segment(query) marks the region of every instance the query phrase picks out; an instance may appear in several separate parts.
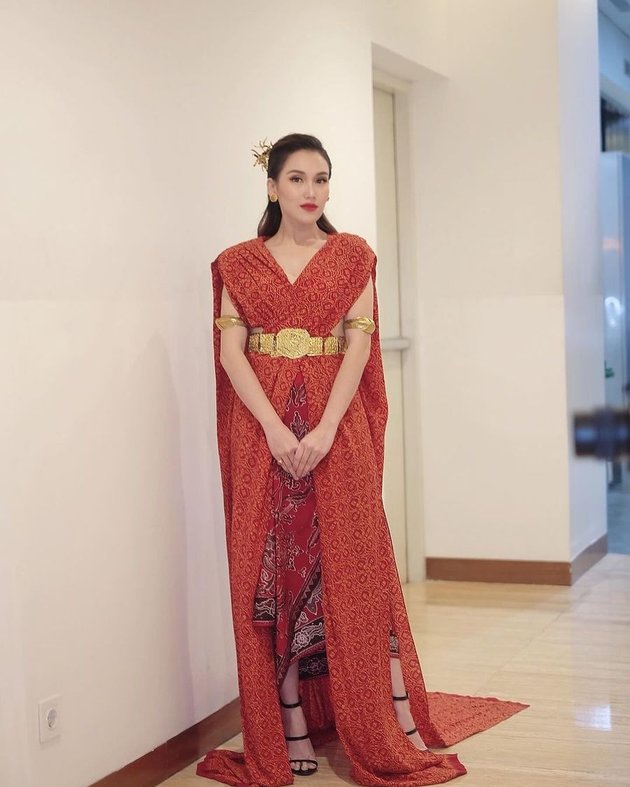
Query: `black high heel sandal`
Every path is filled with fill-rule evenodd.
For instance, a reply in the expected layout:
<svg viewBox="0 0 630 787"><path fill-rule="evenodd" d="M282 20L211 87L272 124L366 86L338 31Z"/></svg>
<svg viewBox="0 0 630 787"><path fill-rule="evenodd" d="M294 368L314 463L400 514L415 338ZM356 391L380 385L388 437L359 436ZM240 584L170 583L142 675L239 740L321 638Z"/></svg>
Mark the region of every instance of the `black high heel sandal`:
<svg viewBox="0 0 630 787"><path fill-rule="evenodd" d="M315 768L304 770L291 768L292 774L300 776L310 776L317 772L318 768L318 762L315 760L303 758L289 759L290 764L294 762L301 763L299 764L306 763L314 764ZM292 741L304 740L310 737L308 733L301 736L285 736L285 740ZM280 697L280 703L283 708L294 708L300 706L302 703L301 698L297 703L288 704L284 703Z"/></svg>
<svg viewBox="0 0 630 787"><path fill-rule="evenodd" d="M392 695L393 700L396 701L404 701L409 699L408 694L407 692L404 696L398 696ZM417 728L415 726L413 729L409 731L405 731L405 734L409 736L417 732Z"/></svg>

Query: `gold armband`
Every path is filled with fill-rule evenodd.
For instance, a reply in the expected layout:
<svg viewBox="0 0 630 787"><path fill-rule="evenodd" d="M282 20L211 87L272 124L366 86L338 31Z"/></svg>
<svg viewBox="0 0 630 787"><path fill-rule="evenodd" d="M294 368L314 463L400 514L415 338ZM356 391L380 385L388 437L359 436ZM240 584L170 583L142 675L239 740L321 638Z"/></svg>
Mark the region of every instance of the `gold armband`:
<svg viewBox="0 0 630 787"><path fill-rule="evenodd" d="M237 326L247 327L243 320L236 316L225 315L216 318L215 321L216 326L221 330L232 327Z"/></svg>
<svg viewBox="0 0 630 787"><path fill-rule="evenodd" d="M349 328L358 328L369 334L373 333L376 327L374 320L368 317L357 317L351 319L345 320L343 324L344 329Z"/></svg>

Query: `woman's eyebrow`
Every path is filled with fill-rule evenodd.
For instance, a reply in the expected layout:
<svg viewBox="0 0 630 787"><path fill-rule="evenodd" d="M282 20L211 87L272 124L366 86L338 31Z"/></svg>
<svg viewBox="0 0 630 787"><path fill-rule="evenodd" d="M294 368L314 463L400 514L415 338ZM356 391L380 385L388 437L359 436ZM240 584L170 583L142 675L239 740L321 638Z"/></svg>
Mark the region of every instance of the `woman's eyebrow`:
<svg viewBox="0 0 630 787"><path fill-rule="evenodd" d="M298 170L292 170L287 173L288 174L292 174L292 173L304 175L306 174L305 172ZM328 176L328 172L323 171L318 173L317 174L316 176L324 175Z"/></svg>

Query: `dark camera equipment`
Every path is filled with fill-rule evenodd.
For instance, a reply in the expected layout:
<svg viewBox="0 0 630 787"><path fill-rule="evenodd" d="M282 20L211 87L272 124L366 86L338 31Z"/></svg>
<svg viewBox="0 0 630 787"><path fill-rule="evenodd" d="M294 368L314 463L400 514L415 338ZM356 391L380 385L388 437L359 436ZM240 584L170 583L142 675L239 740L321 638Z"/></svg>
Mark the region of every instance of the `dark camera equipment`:
<svg viewBox="0 0 630 787"><path fill-rule="evenodd" d="M575 451L578 456L589 456L612 461L623 457L630 456L630 411L607 408L602 408L589 413L575 414L573 420L574 443Z"/></svg>

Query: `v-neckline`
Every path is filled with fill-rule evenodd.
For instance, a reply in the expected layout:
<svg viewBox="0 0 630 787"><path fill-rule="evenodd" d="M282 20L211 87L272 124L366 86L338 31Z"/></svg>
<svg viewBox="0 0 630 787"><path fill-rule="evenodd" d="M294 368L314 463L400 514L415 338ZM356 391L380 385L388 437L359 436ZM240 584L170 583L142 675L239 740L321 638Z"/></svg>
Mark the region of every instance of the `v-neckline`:
<svg viewBox="0 0 630 787"><path fill-rule="evenodd" d="M312 264L324 249L328 248L333 235L339 233L330 233L324 244L315 251L297 277L294 282L290 281L285 271L264 242L272 236L259 236L258 239L263 250L282 276L289 287L294 288L300 283L308 269L312 266Z"/></svg>

